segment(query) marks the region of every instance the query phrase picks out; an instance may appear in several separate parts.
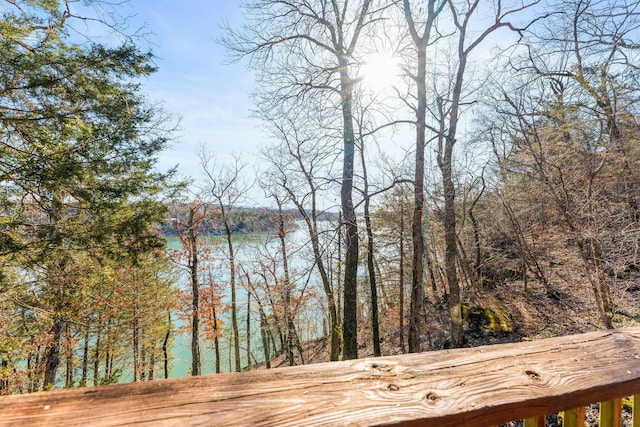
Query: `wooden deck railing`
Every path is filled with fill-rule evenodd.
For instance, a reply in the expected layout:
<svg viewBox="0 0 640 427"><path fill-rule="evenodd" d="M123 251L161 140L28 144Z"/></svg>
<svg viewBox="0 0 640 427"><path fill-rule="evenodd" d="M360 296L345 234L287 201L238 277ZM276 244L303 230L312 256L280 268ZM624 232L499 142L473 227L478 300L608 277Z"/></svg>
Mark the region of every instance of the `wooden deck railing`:
<svg viewBox="0 0 640 427"><path fill-rule="evenodd" d="M621 425L621 398L640 393L640 327L635 327L519 343L283 368L130 384L45 392L0 398L0 425L37 426L193 425L219 426L258 425L350 425L455 426L490 426L525 418L525 426L542 426L546 414L564 411L564 426L584 425L584 405L600 402L601 426ZM636 417L633 426L640 426L640 421Z"/></svg>

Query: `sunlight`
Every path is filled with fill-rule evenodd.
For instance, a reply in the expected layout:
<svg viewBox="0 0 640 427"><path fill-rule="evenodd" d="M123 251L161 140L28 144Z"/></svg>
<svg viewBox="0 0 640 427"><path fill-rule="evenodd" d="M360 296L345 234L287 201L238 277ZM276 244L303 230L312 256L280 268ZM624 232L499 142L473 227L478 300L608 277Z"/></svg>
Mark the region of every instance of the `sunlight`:
<svg viewBox="0 0 640 427"><path fill-rule="evenodd" d="M401 72L399 59L388 53L381 52L372 54L367 57L365 62L361 64L360 74L362 78L363 85L367 88L373 91L383 91L393 86L399 82Z"/></svg>

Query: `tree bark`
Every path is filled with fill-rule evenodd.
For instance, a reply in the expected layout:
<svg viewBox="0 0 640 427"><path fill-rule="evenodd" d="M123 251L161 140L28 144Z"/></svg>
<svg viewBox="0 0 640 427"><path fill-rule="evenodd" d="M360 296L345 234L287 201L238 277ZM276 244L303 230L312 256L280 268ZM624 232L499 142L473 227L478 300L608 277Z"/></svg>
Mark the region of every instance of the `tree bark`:
<svg viewBox="0 0 640 427"><path fill-rule="evenodd" d="M171 327L171 311L168 314L168 319L167 330L164 338L162 347L163 355L163 361L164 379L168 379L169 375L169 371L168 366L169 362L168 351L168 342L170 337Z"/></svg>
<svg viewBox="0 0 640 427"><path fill-rule="evenodd" d="M191 353L192 360L191 375L196 376L201 374L201 364L199 342L199 300L198 255L198 247L196 227L196 211L197 207L191 206L189 210L189 217L187 225L188 229L188 233L189 261L188 265L190 276L192 294L192 298Z"/></svg>
<svg viewBox="0 0 640 427"><path fill-rule="evenodd" d="M88 326L85 330L84 343L83 349L82 368L82 374L81 379L80 386L84 387L87 385L88 365L89 341L89 331Z"/></svg>
<svg viewBox="0 0 640 427"><path fill-rule="evenodd" d="M343 136L343 167L341 191L341 207L345 223L346 237L344 285L343 312L343 356L345 360L358 359L357 324L357 289L358 251L358 234L357 219L352 197L353 187L355 148L352 107L352 81L348 72L348 58L343 55L339 57L340 73L340 91L342 98Z"/></svg>
<svg viewBox="0 0 640 427"><path fill-rule="evenodd" d="M73 361L74 357L73 350L73 346L71 342L71 333L70 328L67 322L65 330L66 339L65 346L66 371L65 380L65 388L69 388L73 387Z"/></svg>
<svg viewBox="0 0 640 427"><path fill-rule="evenodd" d="M235 364L235 371L240 373L241 369L240 350L239 333L237 309L236 286L235 255L232 237L232 232L227 213L221 201L220 203L226 235L229 254L229 269L230 277L231 299L231 309Z"/></svg>
<svg viewBox="0 0 640 427"><path fill-rule="evenodd" d="M421 352L420 340L421 320L420 314L423 302L424 259L424 231L423 227L424 207L424 160L426 125L425 119L426 111L426 48L425 44L418 44L418 70L417 74L418 100L418 106L416 114L416 143L414 189L414 208L412 224L412 241L413 245L412 266L412 281L410 305L409 328L408 344L410 353Z"/></svg>
<svg viewBox="0 0 640 427"><path fill-rule="evenodd" d="M246 346L247 364L247 368L250 369L252 365L251 360L251 327L250 329L251 323L251 293L247 290L247 305L246 328Z"/></svg>
<svg viewBox="0 0 640 427"><path fill-rule="evenodd" d="M374 239L370 214L370 199L368 178L364 152L364 142L361 138L361 143L360 152L363 172L364 190L363 188L365 225L367 238L367 266L369 279L371 299L371 321L374 357L381 357L379 325L379 316L375 265L374 260Z"/></svg>
<svg viewBox="0 0 640 427"><path fill-rule="evenodd" d="M404 264L405 260L404 249L404 203L401 203L400 233L399 250L400 253L399 268L399 335L400 349L402 353L406 353L406 350L404 336L404 292L405 294L404 285Z"/></svg>
<svg viewBox="0 0 640 427"><path fill-rule="evenodd" d="M54 322L50 330L50 334L52 337L52 342L47 347L45 354L45 358L46 362L45 367L43 388L47 390L54 387L56 374L60 361L60 350L62 333L65 323L62 318L58 318Z"/></svg>
<svg viewBox="0 0 640 427"><path fill-rule="evenodd" d="M99 369L101 344L101 335L99 330L96 335L96 342L94 351L93 370L93 385L95 386L99 385ZM134 382L136 382L138 378L137 367L138 360L137 343L138 343L137 332L134 332L134 348L136 349L134 352Z"/></svg>
<svg viewBox="0 0 640 427"><path fill-rule="evenodd" d="M414 189L414 210L412 224L412 241L413 245L412 276L408 344L410 353L420 351L421 310L423 306L424 258L425 249L423 224L424 210L424 156L426 140L426 108L427 104L426 83L426 48L431 40L431 32L436 16L440 13L441 7L436 11L435 6L435 0L427 0L427 15L424 24L424 32L419 34L416 27L409 0L403 0L403 9L406 22L414 45L417 51L417 68L415 77L417 106L415 110L416 116L416 143Z"/></svg>
<svg viewBox="0 0 640 427"><path fill-rule="evenodd" d="M261 329L260 329L263 348L264 355L265 359L265 365L267 369L271 369L271 356L270 352L269 339L267 333L269 327L267 319L265 314L261 306L259 306L259 310L260 318Z"/></svg>

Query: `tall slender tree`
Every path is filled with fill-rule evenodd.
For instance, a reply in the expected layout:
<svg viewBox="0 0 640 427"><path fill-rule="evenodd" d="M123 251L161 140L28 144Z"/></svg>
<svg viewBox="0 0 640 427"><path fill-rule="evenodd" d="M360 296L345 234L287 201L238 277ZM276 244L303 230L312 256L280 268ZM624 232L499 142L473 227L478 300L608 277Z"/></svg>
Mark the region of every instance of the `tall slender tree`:
<svg viewBox="0 0 640 427"><path fill-rule="evenodd" d="M318 140L312 137L302 123L308 124L320 115L305 121L306 114L299 117L286 117L279 119L271 119L270 126L275 136L280 142L278 149L264 151L273 166L273 182L282 189L303 218L310 240L314 258L315 267L319 273L326 298L329 324L330 350L330 360L337 361L340 353L340 339L338 319L338 298L332 284L324 254L327 248L323 247L321 236L322 231L319 219L322 212L318 205L322 190L326 188L327 180L320 175L331 176L331 170L328 166L333 158L333 151L322 138Z"/></svg>
<svg viewBox="0 0 640 427"><path fill-rule="evenodd" d="M414 208L412 224L412 232L413 254L408 343L409 352L420 352L421 309L423 302L424 261L425 248L424 241L424 210L425 152L427 127L426 123L427 103L427 49L437 37L431 37L437 17L444 8L446 1L427 0L426 17L416 17L409 0L403 0L404 15L417 56L416 70L408 72L416 85L416 94L417 106L414 107L416 135L414 187Z"/></svg>
<svg viewBox="0 0 640 427"><path fill-rule="evenodd" d="M226 238L231 294L231 318L233 334L235 368L236 372L241 372L240 343L238 321L238 314L236 290L237 286L236 250L233 237L234 229L233 209L237 206L238 202L244 198L250 186L243 181L242 171L245 167L236 156L230 164L223 166L216 166L213 156L202 151L200 158L202 166L207 178L207 190L216 205L219 223L223 230Z"/></svg>
<svg viewBox="0 0 640 427"><path fill-rule="evenodd" d="M358 230L353 199L355 140L352 108L355 81L353 71L358 47L364 33L372 29L378 9L372 0L360 0L356 2L341 0L318 0L310 2L305 0L252 0L245 4L246 23L240 32L230 30L224 42L233 58L238 59L248 57L250 66L259 72L260 85L258 90L266 101L259 107L270 110L282 101L298 97L301 103L314 93L319 91L331 94L327 99L337 106L341 115L342 171L340 198L345 230L346 247L344 277L344 306L343 321L344 359L357 359L357 304Z"/></svg>
<svg viewBox="0 0 640 427"><path fill-rule="evenodd" d="M467 68L471 55L491 33L499 29L504 28L516 31L522 30L508 20L515 14L524 11L539 2L535 0L510 8L504 8L501 0L495 1L491 8L493 19L477 33L470 31L470 27L475 21L482 22L484 11L488 13L479 0L468 2L459 2L448 0L447 4L450 15L456 29L456 44L457 61L453 72L450 93L445 97L438 97L437 109L440 125L440 131L438 135L437 163L442 174L442 184L444 196L445 273L449 291L448 303L450 318L450 345L457 348L463 344L464 338L461 299L461 289L457 272L458 252L455 205L456 189L453 178L453 163L454 149L458 136L458 129L463 111L464 85L468 72Z"/></svg>

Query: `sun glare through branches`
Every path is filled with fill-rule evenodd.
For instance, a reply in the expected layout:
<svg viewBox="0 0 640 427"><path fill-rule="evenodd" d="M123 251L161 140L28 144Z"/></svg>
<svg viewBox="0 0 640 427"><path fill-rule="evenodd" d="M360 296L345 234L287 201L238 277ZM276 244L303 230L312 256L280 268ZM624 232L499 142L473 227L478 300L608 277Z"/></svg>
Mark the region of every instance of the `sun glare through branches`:
<svg viewBox="0 0 640 427"><path fill-rule="evenodd" d="M360 76L364 87L373 92L383 92L397 84L400 80L400 76L401 72L399 59L388 53L382 52L378 52L367 56L365 60L361 65L360 70Z"/></svg>

